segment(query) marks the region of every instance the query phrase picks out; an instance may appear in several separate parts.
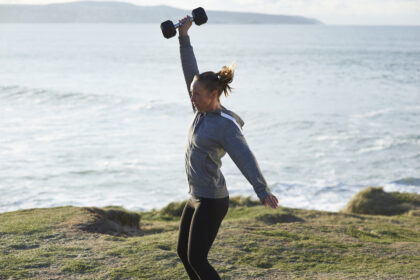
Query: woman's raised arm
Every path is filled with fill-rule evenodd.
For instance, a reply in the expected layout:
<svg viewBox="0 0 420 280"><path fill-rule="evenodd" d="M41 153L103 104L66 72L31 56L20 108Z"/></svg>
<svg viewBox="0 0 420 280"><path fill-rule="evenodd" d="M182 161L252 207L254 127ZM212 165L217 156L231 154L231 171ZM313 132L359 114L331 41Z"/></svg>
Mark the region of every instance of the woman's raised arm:
<svg viewBox="0 0 420 280"><path fill-rule="evenodd" d="M195 74L196 76L199 72L195 56L193 50L193 48L190 43L190 38L188 34L188 29L191 27L192 23L190 20L190 16L186 16L182 20L178 20L183 24L179 28L179 32L180 54L182 67L186 84L190 99L191 99L191 94L190 87ZM193 112L197 111L196 110L192 103Z"/></svg>

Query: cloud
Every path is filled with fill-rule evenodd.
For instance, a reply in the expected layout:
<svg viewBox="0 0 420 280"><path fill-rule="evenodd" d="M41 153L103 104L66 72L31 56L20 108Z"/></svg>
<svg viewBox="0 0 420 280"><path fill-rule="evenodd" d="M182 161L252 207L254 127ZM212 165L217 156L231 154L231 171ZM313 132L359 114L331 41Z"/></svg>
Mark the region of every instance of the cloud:
<svg viewBox="0 0 420 280"><path fill-rule="evenodd" d="M389 14L404 13L411 14L420 13L420 0L354 0L350 1L338 0L230 0L239 6L246 6L251 9L263 10L267 12L289 11L293 12L309 14L331 14L335 13L342 14L367 15Z"/></svg>
<svg viewBox="0 0 420 280"><path fill-rule="evenodd" d="M256 12L295 15L299 15L316 18L326 23L333 24L420 24L420 0L354 0L350 1L340 0L229 0L243 10L252 10Z"/></svg>

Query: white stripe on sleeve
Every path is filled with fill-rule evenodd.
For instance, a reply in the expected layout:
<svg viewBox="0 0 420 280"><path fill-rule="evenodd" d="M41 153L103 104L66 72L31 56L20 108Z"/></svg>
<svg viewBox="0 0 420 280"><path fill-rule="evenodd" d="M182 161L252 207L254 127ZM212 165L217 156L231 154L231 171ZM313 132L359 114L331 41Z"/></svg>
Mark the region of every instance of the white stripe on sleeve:
<svg viewBox="0 0 420 280"><path fill-rule="evenodd" d="M226 118L229 119L234 122L237 127L238 127L241 132L242 130L242 129L238 123L237 123L236 119L229 115L225 113L221 112L221 116Z"/></svg>

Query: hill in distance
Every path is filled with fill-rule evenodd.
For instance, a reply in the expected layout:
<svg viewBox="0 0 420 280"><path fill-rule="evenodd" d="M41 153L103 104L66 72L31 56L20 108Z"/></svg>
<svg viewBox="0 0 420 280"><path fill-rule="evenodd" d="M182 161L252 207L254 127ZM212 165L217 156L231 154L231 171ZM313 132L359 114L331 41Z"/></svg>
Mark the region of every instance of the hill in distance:
<svg viewBox="0 0 420 280"><path fill-rule="evenodd" d="M77 2L41 5L10 5L8 4L0 5L0 23L159 23L169 19L176 23L176 20L183 17L187 14L191 14L191 10L184 10L164 5L154 6L138 6L133 4L122 2L103 2L84 1ZM321 24L319 20L298 16L274 15L255 13L216 11L206 10L209 19L207 23L240 24Z"/></svg>

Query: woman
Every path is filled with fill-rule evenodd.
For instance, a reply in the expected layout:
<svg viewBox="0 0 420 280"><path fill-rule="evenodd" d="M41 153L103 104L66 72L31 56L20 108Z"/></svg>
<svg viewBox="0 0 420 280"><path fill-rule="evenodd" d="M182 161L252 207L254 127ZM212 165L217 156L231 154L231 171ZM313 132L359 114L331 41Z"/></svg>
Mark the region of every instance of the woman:
<svg viewBox="0 0 420 280"><path fill-rule="evenodd" d="M188 274L191 279L220 279L219 275L209 263L207 257L210 248L217 234L220 225L229 208L229 196L224 177L220 170L221 160L226 151L253 187L260 201L266 206L277 208L278 200L270 191L255 159L247 144L242 132L243 121L238 115L222 106L219 99L222 92L227 96L231 89L229 85L233 78L233 64L229 67L224 66L219 72L215 73L210 71L199 74L198 68L188 34L188 30L192 24L188 15L179 21L183 24L179 29L180 52L183 71L195 115L189 130L185 156L185 165L190 197L183 210L181 218L177 248L177 252Z"/></svg>

